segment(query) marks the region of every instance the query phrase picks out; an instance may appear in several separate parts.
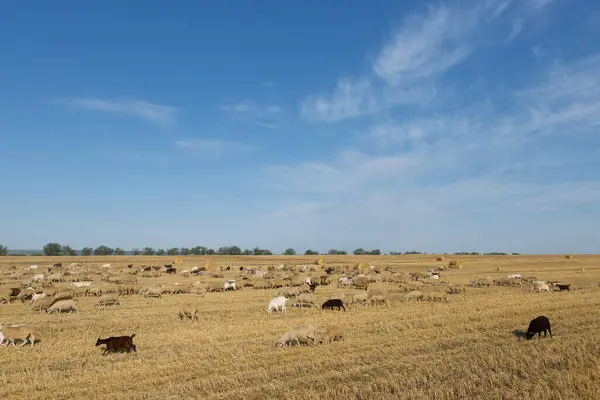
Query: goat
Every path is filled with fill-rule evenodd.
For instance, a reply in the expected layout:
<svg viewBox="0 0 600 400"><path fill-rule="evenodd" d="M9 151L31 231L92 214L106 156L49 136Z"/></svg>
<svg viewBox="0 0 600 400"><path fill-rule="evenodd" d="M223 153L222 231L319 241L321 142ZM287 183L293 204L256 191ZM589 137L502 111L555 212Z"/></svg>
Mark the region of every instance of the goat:
<svg viewBox="0 0 600 400"><path fill-rule="evenodd" d="M526 336L527 340L531 339L537 334L541 340L541 334L543 331L545 337L547 337L547 332L549 332L551 338L552 337L551 328L549 319L545 316L538 316L530 322L527 331Z"/></svg>
<svg viewBox="0 0 600 400"><path fill-rule="evenodd" d="M271 313L273 309L277 310L281 309L281 312L285 312L285 303L286 303L288 299L287 298L283 296L279 296L272 299L270 301L268 305L268 310L267 308L268 313Z"/></svg>
<svg viewBox="0 0 600 400"><path fill-rule="evenodd" d="M343 309L346 311L345 306L344 308L343 300L339 299L330 299L328 300L322 304L322 309L332 309L337 308L338 310Z"/></svg>
<svg viewBox="0 0 600 400"><path fill-rule="evenodd" d="M2 326L1 332L2 330L3 340L7 340L7 344L12 343L15 347L15 341L19 340L23 341L21 348L27 344L28 340L33 348L35 340L35 333L34 329L30 326L21 324L22 325Z"/></svg>
<svg viewBox="0 0 600 400"><path fill-rule="evenodd" d="M560 291L570 291L570 284L556 284L556 287L558 287Z"/></svg>
<svg viewBox="0 0 600 400"><path fill-rule="evenodd" d="M101 355L104 355L108 352L112 353L119 352L129 352L133 349L134 352L137 352L135 344L134 345L132 341L135 333L130 336L125 336L111 337L104 339L97 338L96 347L105 343L106 347Z"/></svg>

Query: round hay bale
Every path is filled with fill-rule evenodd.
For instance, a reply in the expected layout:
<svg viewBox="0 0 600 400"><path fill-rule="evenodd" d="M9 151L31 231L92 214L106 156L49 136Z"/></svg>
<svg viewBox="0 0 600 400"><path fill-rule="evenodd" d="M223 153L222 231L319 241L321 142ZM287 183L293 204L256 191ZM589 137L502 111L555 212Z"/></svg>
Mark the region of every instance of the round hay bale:
<svg viewBox="0 0 600 400"><path fill-rule="evenodd" d="M175 257L172 262L173 264L178 265L182 264L183 263L183 259L180 257Z"/></svg>
<svg viewBox="0 0 600 400"><path fill-rule="evenodd" d="M458 260L450 260L448 264L448 268L462 269L462 262Z"/></svg>
<svg viewBox="0 0 600 400"><path fill-rule="evenodd" d="M568 259L572 259L574 257L570 254L568 254L564 256L566 257L564 258Z"/></svg>
<svg viewBox="0 0 600 400"><path fill-rule="evenodd" d="M439 256L435 259L438 261L443 261L445 260L445 256Z"/></svg>
<svg viewBox="0 0 600 400"><path fill-rule="evenodd" d="M316 259L315 262L316 265L323 266L326 264L325 259L322 257L320 257Z"/></svg>
<svg viewBox="0 0 600 400"><path fill-rule="evenodd" d="M207 271L215 273L218 272L218 268L214 262L212 261L208 261L204 263L204 267L206 270Z"/></svg>

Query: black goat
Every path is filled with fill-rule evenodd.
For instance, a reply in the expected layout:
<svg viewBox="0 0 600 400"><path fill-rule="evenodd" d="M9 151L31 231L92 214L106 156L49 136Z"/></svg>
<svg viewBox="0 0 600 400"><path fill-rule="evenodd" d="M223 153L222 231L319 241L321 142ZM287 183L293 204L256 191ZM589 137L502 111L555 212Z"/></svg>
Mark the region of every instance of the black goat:
<svg viewBox="0 0 600 400"><path fill-rule="evenodd" d="M570 284L557 284L556 286L558 287L560 291L570 291Z"/></svg>
<svg viewBox="0 0 600 400"><path fill-rule="evenodd" d="M136 347L132 341L135 334L129 336L125 336L111 337L104 339L97 338L96 347L105 343L106 347L101 355L105 355L108 352L112 353L119 352L129 352L133 349L134 352L137 352Z"/></svg>
<svg viewBox="0 0 600 400"><path fill-rule="evenodd" d="M545 337L547 337L547 332L550 333L550 337L552 337L550 321L546 316L538 316L530 322L527 331L526 335L526 339L529 340L533 338L537 334L541 340L541 334L543 331Z"/></svg>
<svg viewBox="0 0 600 400"><path fill-rule="evenodd" d="M316 282L312 282L312 281L308 284L311 292L314 293L315 290L318 285Z"/></svg>
<svg viewBox="0 0 600 400"><path fill-rule="evenodd" d="M340 299L330 299L328 300L322 304L322 309L332 309L337 308L338 310L343 309L346 311L342 300Z"/></svg>
<svg viewBox="0 0 600 400"><path fill-rule="evenodd" d="M56 268L62 268L62 263L61 262L53 264L53 267Z"/></svg>

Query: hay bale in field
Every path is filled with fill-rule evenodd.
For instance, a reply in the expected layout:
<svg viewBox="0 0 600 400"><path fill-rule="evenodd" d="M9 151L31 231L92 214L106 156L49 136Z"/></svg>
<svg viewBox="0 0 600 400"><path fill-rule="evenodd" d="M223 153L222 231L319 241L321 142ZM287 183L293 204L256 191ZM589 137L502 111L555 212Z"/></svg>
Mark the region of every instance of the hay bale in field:
<svg viewBox="0 0 600 400"><path fill-rule="evenodd" d="M462 269L462 262L458 260L450 260L448 264L448 268L458 269Z"/></svg>
<svg viewBox="0 0 600 400"><path fill-rule="evenodd" d="M435 259L438 261L443 261L445 260L445 256L439 256Z"/></svg>
<svg viewBox="0 0 600 400"><path fill-rule="evenodd" d="M220 272L218 268L214 262L212 261L206 261L203 266L206 269L204 270L210 272L215 273Z"/></svg>
<svg viewBox="0 0 600 400"><path fill-rule="evenodd" d="M568 254L564 256L566 257L564 258L568 259L572 259L574 257L570 254Z"/></svg>
<svg viewBox="0 0 600 400"><path fill-rule="evenodd" d="M326 263L324 258L322 257L320 257L315 260L315 265L324 266Z"/></svg>

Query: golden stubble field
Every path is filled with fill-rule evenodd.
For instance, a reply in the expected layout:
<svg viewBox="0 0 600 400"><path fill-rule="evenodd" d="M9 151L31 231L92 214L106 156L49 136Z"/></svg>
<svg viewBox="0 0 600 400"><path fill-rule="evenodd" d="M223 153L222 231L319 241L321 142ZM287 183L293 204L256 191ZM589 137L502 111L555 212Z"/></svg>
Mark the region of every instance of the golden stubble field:
<svg viewBox="0 0 600 400"><path fill-rule="evenodd" d="M346 312L289 307L286 313L266 314L267 303L277 291L244 288L235 292L168 295L159 300L136 295L122 296L120 306L104 309L95 308L96 297L77 298L80 314L52 314L30 311L30 304L18 302L0 305L0 324L28 323L38 327L40 342L33 347L0 347L0 399L313 399L600 399L600 346L597 334L600 324L600 256L575 255L570 261L563 256L460 256L465 268L442 272L443 279L461 285L481 275L497 279L513 272L571 284L572 292L536 293L517 287L467 288L465 295L451 295L448 303L404 302L405 292L396 284L384 284L390 300L390 306L349 306ZM290 327L305 323L313 324L320 334L329 323L341 323L348 327L345 339L330 344L280 349L274 347L275 340ZM173 257L2 257L0 267L5 273L12 264L19 270L33 263L44 266L57 262L112 263L114 267L128 263L164 265ZM324 256L329 265L350 264L360 261L405 272L422 271L441 264L431 255L397 256ZM247 265L312 264L316 257L183 257L183 269L211 260L220 265ZM101 347L94 347L97 338L134 334L137 353L101 356ZM550 317L554 339L524 341L514 331L525 330L530 320L540 314ZM315 290L320 302L360 291L356 289L338 289L335 283ZM164 275L157 278L138 278L142 287L160 282L186 282L205 278ZM198 323L181 322L175 314L183 304L199 308Z"/></svg>

